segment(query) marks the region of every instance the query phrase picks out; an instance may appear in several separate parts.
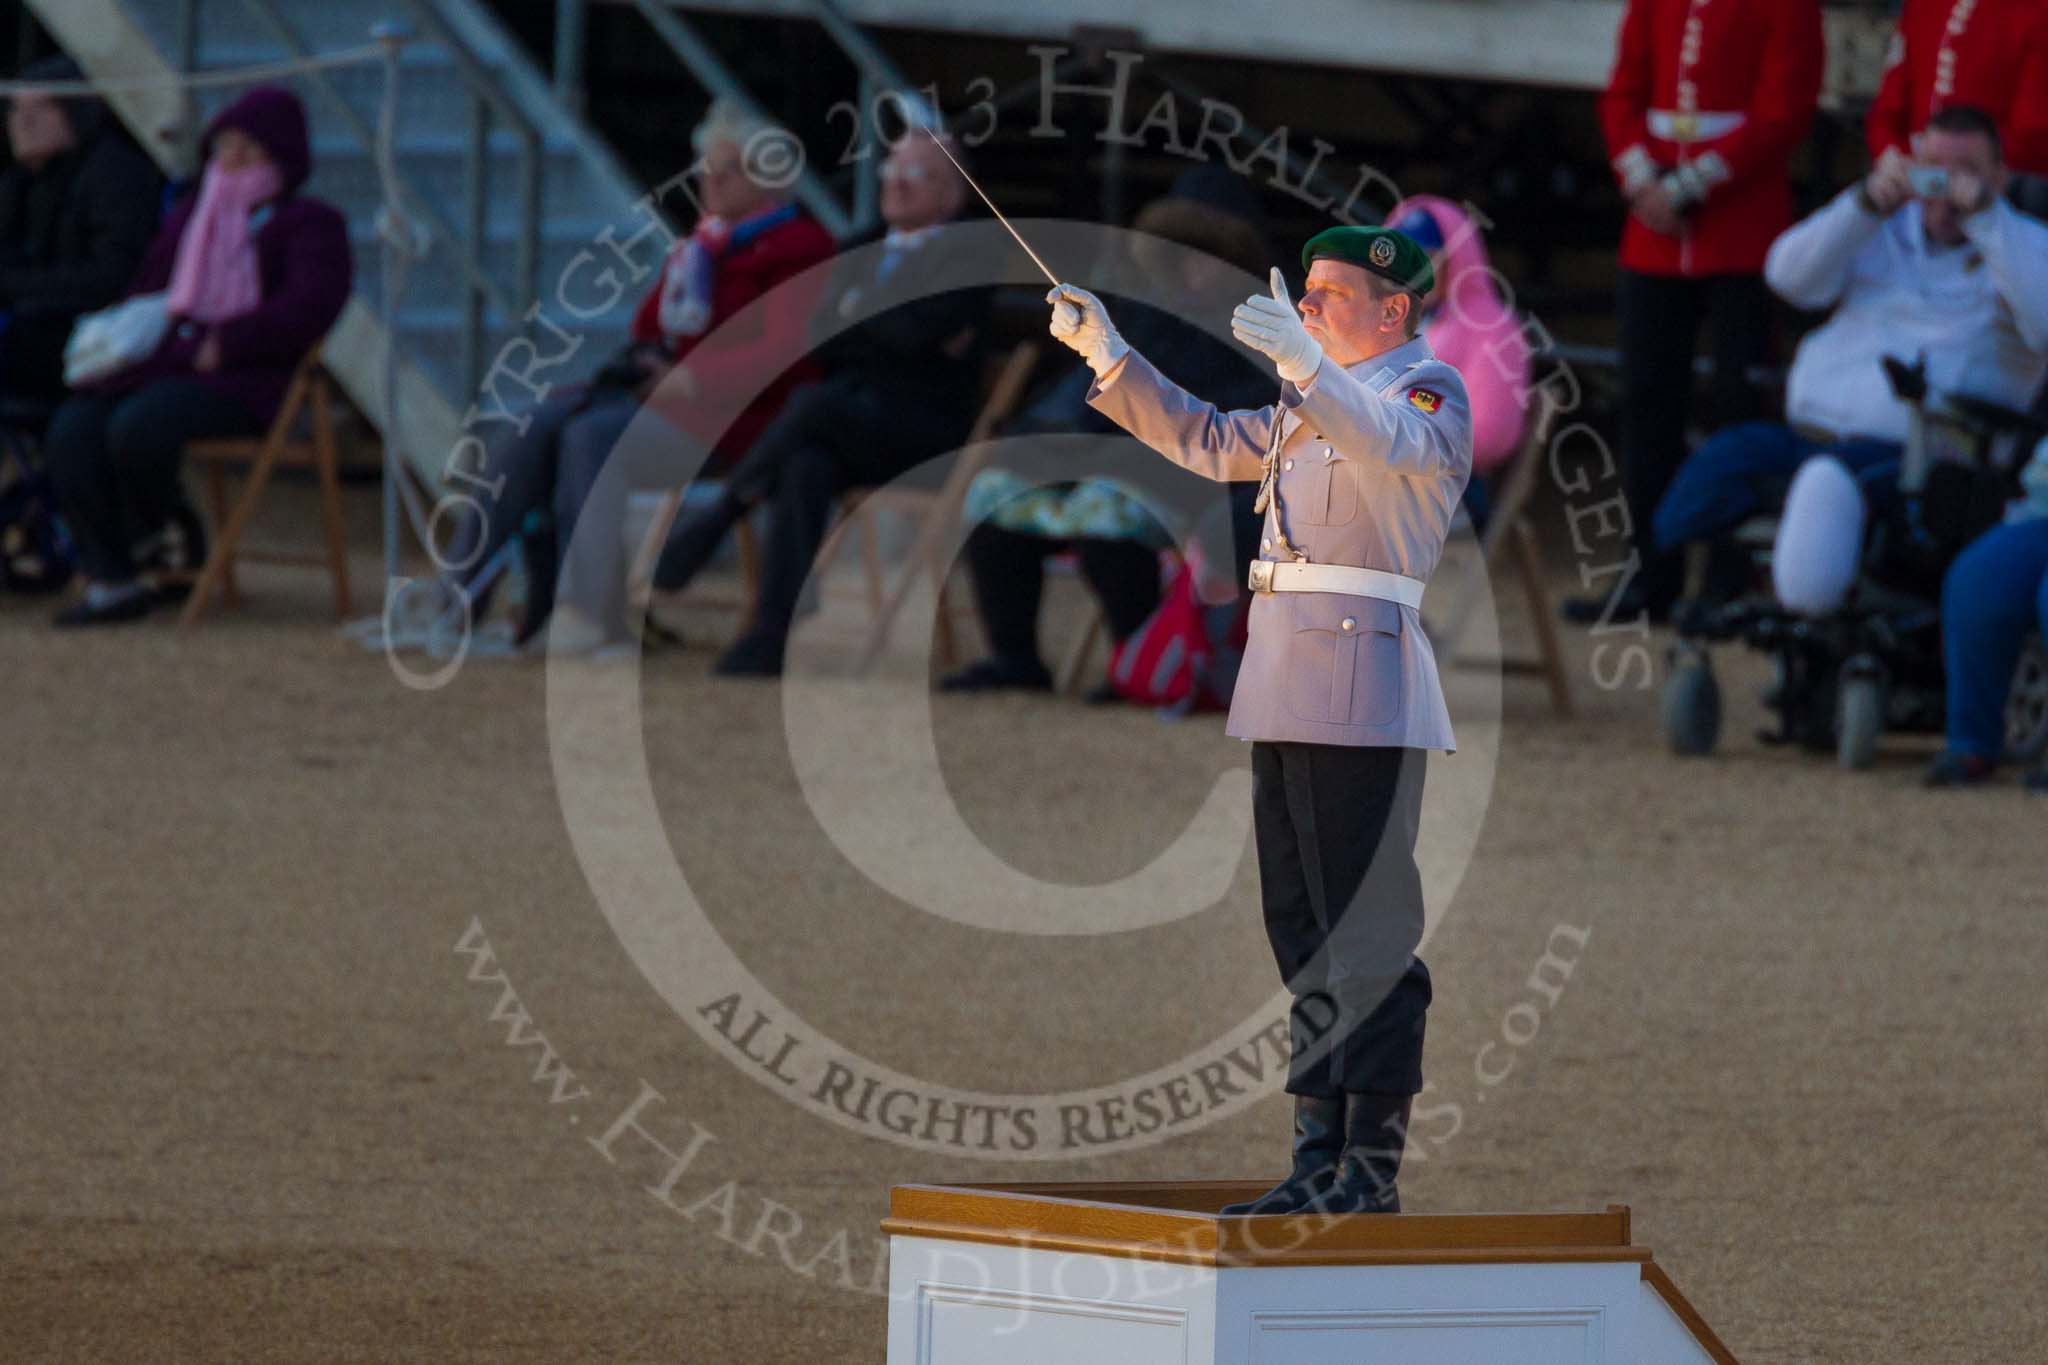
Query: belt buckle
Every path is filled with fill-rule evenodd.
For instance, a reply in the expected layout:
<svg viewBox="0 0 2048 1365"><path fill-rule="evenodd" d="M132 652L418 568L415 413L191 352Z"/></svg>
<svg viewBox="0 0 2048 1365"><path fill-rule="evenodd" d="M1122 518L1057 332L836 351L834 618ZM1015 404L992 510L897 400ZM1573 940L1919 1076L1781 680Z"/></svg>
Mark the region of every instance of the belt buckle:
<svg viewBox="0 0 2048 1365"><path fill-rule="evenodd" d="M1248 577L1248 586L1254 593L1270 593L1272 589L1272 579L1275 563L1267 560L1255 560L1250 563Z"/></svg>
<svg viewBox="0 0 2048 1365"><path fill-rule="evenodd" d="M1674 117L1672 123L1674 140L1683 141L1692 141L1698 139L1700 120L1696 114L1682 111Z"/></svg>

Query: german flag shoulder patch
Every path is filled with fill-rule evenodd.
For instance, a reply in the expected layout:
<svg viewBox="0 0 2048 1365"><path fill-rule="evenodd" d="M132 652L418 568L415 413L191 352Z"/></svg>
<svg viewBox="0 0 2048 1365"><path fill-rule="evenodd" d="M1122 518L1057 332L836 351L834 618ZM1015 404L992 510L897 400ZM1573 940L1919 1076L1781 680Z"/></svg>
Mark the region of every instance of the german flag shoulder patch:
<svg viewBox="0 0 2048 1365"><path fill-rule="evenodd" d="M1430 389L1417 387L1409 390L1407 396L1408 401L1417 409L1427 415L1435 415L1441 408L1443 401L1442 395Z"/></svg>

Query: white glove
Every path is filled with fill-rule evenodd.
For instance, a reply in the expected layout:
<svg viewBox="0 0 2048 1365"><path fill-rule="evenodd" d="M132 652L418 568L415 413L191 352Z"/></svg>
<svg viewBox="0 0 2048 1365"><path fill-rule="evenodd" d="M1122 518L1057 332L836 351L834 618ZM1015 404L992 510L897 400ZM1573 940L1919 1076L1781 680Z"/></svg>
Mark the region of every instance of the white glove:
<svg viewBox="0 0 2048 1365"><path fill-rule="evenodd" d="M1323 351L1309 334L1291 300L1277 266L1270 274L1271 295L1252 295L1233 312L1232 329L1237 339L1274 360L1280 378L1298 386L1312 380L1322 363Z"/></svg>
<svg viewBox="0 0 2048 1365"><path fill-rule="evenodd" d="M1049 292L1045 300L1053 305L1049 329L1052 336L1078 353L1099 378L1107 374L1128 354L1130 348L1114 328L1102 303L1088 291L1063 283Z"/></svg>

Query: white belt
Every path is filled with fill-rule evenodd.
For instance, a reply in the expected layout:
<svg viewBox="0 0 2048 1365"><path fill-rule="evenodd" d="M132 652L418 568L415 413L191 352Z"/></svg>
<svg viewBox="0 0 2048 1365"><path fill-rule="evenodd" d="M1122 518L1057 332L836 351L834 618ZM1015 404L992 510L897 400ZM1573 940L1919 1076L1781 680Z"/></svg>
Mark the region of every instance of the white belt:
<svg viewBox="0 0 2048 1365"><path fill-rule="evenodd" d="M1647 126L1650 133L1657 138L1682 144L1717 139L1735 131L1746 123L1746 115L1741 112L1713 112L1650 110L1647 115Z"/></svg>
<svg viewBox="0 0 2048 1365"><path fill-rule="evenodd" d="M1384 599L1419 610L1426 583L1404 575L1354 566L1256 560L1250 565L1249 586L1255 592L1316 592Z"/></svg>

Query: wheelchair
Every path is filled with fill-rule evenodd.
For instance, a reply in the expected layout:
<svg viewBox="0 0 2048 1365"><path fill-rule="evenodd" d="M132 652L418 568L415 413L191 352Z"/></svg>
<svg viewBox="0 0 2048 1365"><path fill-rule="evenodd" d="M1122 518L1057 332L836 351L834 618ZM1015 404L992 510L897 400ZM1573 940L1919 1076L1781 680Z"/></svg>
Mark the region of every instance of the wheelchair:
<svg viewBox="0 0 2048 1365"><path fill-rule="evenodd" d="M1776 722L1758 733L1761 742L1833 754L1845 770L1869 767L1884 733L1942 733L1947 720L1940 610L1942 575L1965 546L2003 519L2007 503L2020 495L2019 471L2048 430L2048 391L2029 413L1959 394L1930 395L1924 361L1911 366L1887 357L1885 365L1892 389L1912 411L1897 498L1870 512L1854 585L1834 612L1812 616L1784 608L1770 590L1745 596L1684 625L1672 647L1660 711L1666 744L1674 754L1709 755L1719 742L1722 707L1711 655L1714 644L1736 642L1771 656L1775 679L1763 698ZM2007 752L2013 760L2030 763L2048 749L2048 649L2036 634L2023 649L2007 700ZM1756 518L1736 532L1757 581L1767 583L1777 518Z"/></svg>

